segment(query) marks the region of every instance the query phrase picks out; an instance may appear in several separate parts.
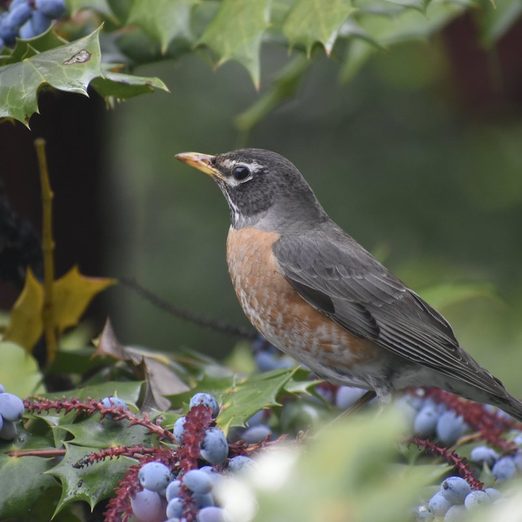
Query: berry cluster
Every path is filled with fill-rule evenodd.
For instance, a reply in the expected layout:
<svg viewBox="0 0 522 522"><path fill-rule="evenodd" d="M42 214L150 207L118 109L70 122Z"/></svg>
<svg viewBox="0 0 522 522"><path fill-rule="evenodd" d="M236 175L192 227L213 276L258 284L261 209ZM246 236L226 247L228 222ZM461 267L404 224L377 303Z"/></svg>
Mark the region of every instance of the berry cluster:
<svg viewBox="0 0 522 522"><path fill-rule="evenodd" d="M464 514L479 505L493 503L501 497L500 492L494 488L485 486L473 477L485 470L492 476L496 485L513 477L517 472L522 472L522 433L518 423L503 412L493 407L471 403L441 390L428 390L426 394L418 390L405 397L405 401L413 410L412 429L415 435L411 441L430 453L439 455L452 462L461 473L462 477L453 476L445 479L436 493L427 502L416 508L415 517L417 521L445 520L443 522L453 522L461 520ZM456 452L449 449L470 431L474 431L470 439L483 439L492 445L478 445L472 448L469 457L470 463L458 456ZM514 436L511 441L503 436L509 431Z"/></svg>
<svg viewBox="0 0 522 522"><path fill-rule="evenodd" d="M12 0L7 11L0 13L0 50L5 46L13 46L17 37L24 39L32 38L46 31L50 26L53 20L60 18L65 14L66 9L64 0Z"/></svg>
<svg viewBox="0 0 522 522"><path fill-rule="evenodd" d="M7 440L12 440L16 437L17 431L16 424L21 418L25 410L23 401L17 396L13 394L5 392L4 387L0 384L0 439Z"/></svg>
<svg viewBox="0 0 522 522"><path fill-rule="evenodd" d="M197 393L190 399L190 409L187 415L179 418L174 425L173 433L179 446L178 453L180 466L173 466L159 460L149 460L140 467L137 476L142 489L135 492L131 500L132 513L140 521L147 522L164 521L166 516L169 522L195 520L199 522L221 522L225 520L223 510L217 506L214 494L214 487L223 473L235 472L253 465L253 459L244 455L229 456L229 444L222 430L214 425L214 421L219 413L219 405L212 395L205 393Z"/></svg>

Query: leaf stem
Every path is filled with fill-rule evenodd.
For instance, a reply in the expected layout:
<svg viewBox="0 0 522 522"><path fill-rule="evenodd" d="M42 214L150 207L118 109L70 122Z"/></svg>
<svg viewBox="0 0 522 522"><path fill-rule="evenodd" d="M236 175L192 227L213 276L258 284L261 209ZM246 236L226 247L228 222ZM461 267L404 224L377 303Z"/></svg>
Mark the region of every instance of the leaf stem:
<svg viewBox="0 0 522 522"><path fill-rule="evenodd" d="M24 457L28 456L47 457L55 457L64 456L67 450L63 449L51 448L53 449L42 449L12 450L7 452L8 455L12 457Z"/></svg>
<svg viewBox="0 0 522 522"><path fill-rule="evenodd" d="M41 189L42 211L42 247L44 270L44 300L42 312L42 316L47 352L47 363L53 362L57 352L57 335L55 327L54 316L53 286L54 282L54 250L55 246L53 236L52 219L53 203L53 194L50 183L45 148L45 140L42 138L37 138L34 143L37 155L39 167Z"/></svg>

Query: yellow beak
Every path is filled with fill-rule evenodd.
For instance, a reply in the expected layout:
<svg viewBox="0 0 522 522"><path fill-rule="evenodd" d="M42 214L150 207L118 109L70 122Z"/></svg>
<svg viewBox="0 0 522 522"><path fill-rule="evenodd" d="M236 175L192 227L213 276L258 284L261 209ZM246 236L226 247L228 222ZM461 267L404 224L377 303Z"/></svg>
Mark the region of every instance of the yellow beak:
<svg viewBox="0 0 522 522"><path fill-rule="evenodd" d="M195 168L208 175L222 179L224 178L221 173L214 167L212 162L215 156L204 154L192 152L188 152L186 153L180 153L175 156L178 160L190 166Z"/></svg>

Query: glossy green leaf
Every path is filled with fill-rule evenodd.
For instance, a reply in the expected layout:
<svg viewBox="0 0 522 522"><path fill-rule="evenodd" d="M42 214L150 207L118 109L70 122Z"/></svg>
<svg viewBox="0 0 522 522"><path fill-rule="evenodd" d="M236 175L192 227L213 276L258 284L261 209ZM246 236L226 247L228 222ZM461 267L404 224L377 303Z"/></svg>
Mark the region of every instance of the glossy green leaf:
<svg viewBox="0 0 522 522"><path fill-rule="evenodd" d="M159 78L138 76L127 74L112 72L106 72L104 76L94 79L92 85L99 94L104 97L113 97L117 99L127 99L142 94L152 92L156 90L161 90L169 92L168 88Z"/></svg>
<svg viewBox="0 0 522 522"><path fill-rule="evenodd" d="M0 455L0 519L5 520L11 517L16 520L28 520L27 516L36 522L48 522L55 507L45 501L48 497L55 503L59 495L59 485L55 479L49 475L45 474L53 465L53 459L32 456L20 457L12 457L5 455Z"/></svg>
<svg viewBox="0 0 522 522"><path fill-rule="evenodd" d="M42 384L43 376L40 371L37 362L32 355L28 354L21 346L11 342L0 342L0 381L8 391L22 397L25 397L31 394L45 391Z"/></svg>
<svg viewBox="0 0 522 522"><path fill-rule="evenodd" d="M141 381L131 381L129 382L106 382L99 384L76 389L72 391L49 393L43 395L48 398L71 398L86 399L90 398L101 399L108 396L115 395L129 403L136 404L139 398L142 385Z"/></svg>
<svg viewBox="0 0 522 522"><path fill-rule="evenodd" d="M259 54L262 37L269 24L269 0L223 0L216 15L212 20L198 42L207 46L218 56L218 66L230 60L235 60L242 64L249 72L255 85L259 88L260 78L260 69Z"/></svg>
<svg viewBox="0 0 522 522"><path fill-rule="evenodd" d="M75 468L74 464L91 452L95 451L99 448L79 446L66 443L66 453L63 459L58 465L46 472L61 482L62 492L55 511L56 514L66 505L72 502L81 501L87 502L92 510L100 500L110 497L113 493L114 489L126 471L135 462L127 458L119 458L105 461L81 468Z"/></svg>
<svg viewBox="0 0 522 522"><path fill-rule="evenodd" d="M60 428L70 433L73 437L70 443L82 446L92 446L100 448L115 446L131 446L141 444L150 439L150 437L145 427L137 425L130 427L126 421L115 422L109 418L101 419L98 414L82 421L70 424L61 424Z"/></svg>
<svg viewBox="0 0 522 522"><path fill-rule="evenodd" d="M129 14L128 23L135 24L142 28L153 38L159 42L163 53L165 53L170 42L177 37L183 37L190 40L191 34L190 28L191 10L197 0L154 0L154 3L147 0L133 0L132 7Z"/></svg>
<svg viewBox="0 0 522 522"><path fill-rule="evenodd" d="M38 90L44 85L48 85L59 90L87 95L87 88L92 78L103 75L100 66L99 28L86 37L54 49L36 54L16 63L0 67L0 117L12 117L28 125L29 119L33 113L38 112L37 97Z"/></svg>
<svg viewBox="0 0 522 522"><path fill-rule="evenodd" d="M192 395L197 392L207 392L213 394L221 405L221 410L217 420L219 425L226 430L234 426L243 426L247 419L260 410L267 407L280 405L277 401L277 396L296 372L295 368L257 374L244 378L240 378L236 376L217 379L206 377L193 389L188 392L169 397L174 407L186 407Z"/></svg>
<svg viewBox="0 0 522 522"><path fill-rule="evenodd" d="M323 45L327 54L333 49L339 30L350 14L355 11L350 0L331 0L327 2L319 0L297 0L287 17L283 26L283 32L288 39L290 46L300 45L304 47L309 56L313 45L318 42Z"/></svg>
<svg viewBox="0 0 522 522"><path fill-rule="evenodd" d="M356 21L362 30L379 46L385 48L404 42L419 40L425 40L465 10L466 6L459 2L450 2L443 0L432 0L429 4L425 13L418 10L388 3L398 10L392 14L385 12L361 11ZM341 72L341 79L346 81L353 77L368 58L377 50L376 46L361 39L356 39L351 42L348 49L347 58Z"/></svg>

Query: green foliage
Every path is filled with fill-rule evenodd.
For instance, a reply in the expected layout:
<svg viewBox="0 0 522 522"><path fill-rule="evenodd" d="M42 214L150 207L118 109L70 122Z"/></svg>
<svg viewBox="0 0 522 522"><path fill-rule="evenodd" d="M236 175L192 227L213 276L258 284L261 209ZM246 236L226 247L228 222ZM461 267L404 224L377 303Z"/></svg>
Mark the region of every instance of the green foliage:
<svg viewBox="0 0 522 522"><path fill-rule="evenodd" d="M114 460L107 460L94 466L79 468L74 466L79 460L97 449L96 447L78 446L65 443L66 454L59 464L48 470L48 474L56 478L61 484L61 494L55 510L55 514L59 513L66 505L74 502L83 501L87 502L92 510L100 500L109 497L129 466L134 463L131 459L121 458Z"/></svg>
<svg viewBox="0 0 522 522"><path fill-rule="evenodd" d="M217 4L209 0L198 2L194 0L134 0L130 2L99 0L68 0L69 13L89 9L96 13L94 20L107 22L102 43L107 42L107 57L112 61L112 53L120 54L123 64L107 63L100 52L99 37L100 28L89 35L69 43L53 34L53 30L28 41L19 41L13 50L4 49L0 61L0 118L14 118L28 125L29 118L37 111L37 95L42 86L49 86L62 91L86 94L89 85L110 101L168 88L158 79L134 76L133 69L136 64L164 59L175 59L201 46L206 46L216 58L217 66L234 59L247 69L256 87L260 86L260 50L263 42L284 42L291 48L303 49L310 60L315 45L320 44L329 55L337 44L346 56L341 73L342 79L350 79L375 51L405 41L427 38L470 7L477 7L471 0L334 0L327 2L316 0L285 0L275 1L224 0ZM481 0L475 12L481 26L483 42L490 46L503 35L520 15L522 10L517 0L499 0L495 6L486 0ZM292 94L299 76L294 67L294 77L285 82L283 74L261 106L265 111ZM60 34L73 39L86 30L79 17L70 24L55 27ZM250 128L244 117L240 122L241 128ZM251 110L257 115L261 114L259 105Z"/></svg>
<svg viewBox="0 0 522 522"><path fill-rule="evenodd" d="M230 427L241 426L255 413L264 408L279 405L276 398L289 382L296 369L290 369L286 370L276 370L243 378L234 375L230 377L216 378L205 377L199 381L196 387L185 393L169 397L174 407L186 407L191 396L198 391L208 392L214 395L222 406L217 422L226 432Z"/></svg>

